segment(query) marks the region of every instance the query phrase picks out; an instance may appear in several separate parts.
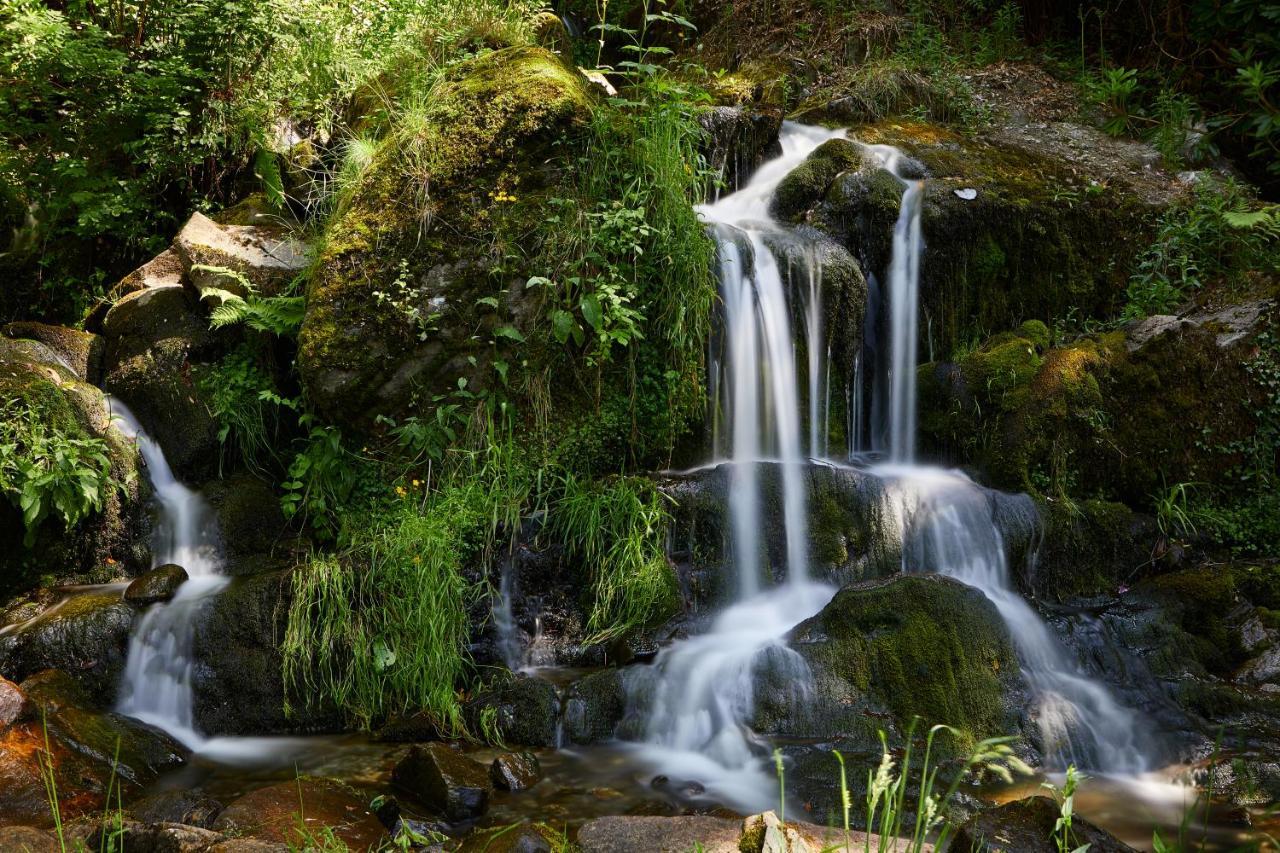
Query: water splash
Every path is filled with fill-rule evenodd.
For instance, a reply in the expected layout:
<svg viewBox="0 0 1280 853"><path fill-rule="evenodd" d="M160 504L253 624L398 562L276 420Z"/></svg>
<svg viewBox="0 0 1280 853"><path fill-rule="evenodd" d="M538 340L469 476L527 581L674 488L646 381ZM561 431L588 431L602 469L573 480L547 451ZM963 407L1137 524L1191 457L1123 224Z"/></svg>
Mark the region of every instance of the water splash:
<svg viewBox="0 0 1280 853"><path fill-rule="evenodd" d="M158 444L144 431L135 416L117 399L108 397L113 423L121 433L135 442L144 461L159 505L160 514L153 544L153 567L172 563L182 566L189 576L171 600L149 607L131 638L117 710L162 729L193 750L207 742L195 725L192 680L194 664L192 649L196 616L202 605L225 587L229 579L219 574L222 567L216 523L204 499L177 480Z"/></svg>

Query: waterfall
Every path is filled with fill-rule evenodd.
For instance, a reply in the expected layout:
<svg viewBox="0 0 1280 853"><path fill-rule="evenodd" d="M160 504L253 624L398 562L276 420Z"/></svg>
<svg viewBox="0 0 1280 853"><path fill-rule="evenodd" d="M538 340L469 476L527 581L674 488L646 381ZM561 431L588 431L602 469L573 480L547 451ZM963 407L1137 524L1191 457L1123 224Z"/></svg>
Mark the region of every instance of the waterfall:
<svg viewBox="0 0 1280 853"><path fill-rule="evenodd" d="M1046 768L1061 771L1070 763L1080 768L1132 775L1149 770L1136 713L1118 703L1106 687L1087 676L1070 660L1063 645L1012 584L1006 549L988 493L959 472L918 466L885 465L872 469L885 482L885 516L895 522L902 541L902 571L934 571L954 578L983 592L992 601L1005 623L1018 654L1024 678L1031 690ZM1024 525L1039 525L1034 502L1021 495L1020 519Z"/></svg>
<svg viewBox="0 0 1280 853"><path fill-rule="evenodd" d="M718 244L724 354L711 381L717 438L722 428L727 434L731 481L729 502L732 561L736 577L736 600L703 632L663 648L656 661L640 758L672 780L697 782L711 799L746 810L762 809L775 801L776 785L767 747L751 732L756 670L767 656L769 666L802 692L810 677L804 660L782 642L790 629L825 606L835 590L808 579L807 454L822 450L819 434L825 397L818 254L806 243L799 262L805 264L805 330L808 352L809 436L802 433L800 385L787 289L769 238L803 239L772 220L767 210L777 184L818 145L842 133L785 122L780 137L782 156L761 166L744 188L700 209ZM773 573L764 563L764 513L760 465L775 460L779 467L787 579L779 588L761 589Z"/></svg>
<svg viewBox="0 0 1280 853"><path fill-rule="evenodd" d="M1105 686L1090 678L1069 660L1064 648L1045 623L1013 586L1003 541L986 494L963 474L913 465L916 439L916 384L920 258L923 250L921 212L924 181L904 178L904 155L887 145L868 148L904 185L888 272L889 348L887 436L890 464L872 469L886 481L887 513L897 519L903 546L903 571L931 571L950 576L983 592L995 605L1011 634L1026 680L1034 695L1035 715L1048 768L1062 771L1069 763L1085 769L1132 775L1149 769L1135 713L1119 704ZM1034 506L1027 497L1027 513L1034 515Z"/></svg>
<svg viewBox="0 0 1280 853"><path fill-rule="evenodd" d="M146 612L130 641L117 710L165 730L189 748L196 749L206 742L194 723L192 676L193 665L192 648L196 615L201 605L224 587L229 580L219 574L222 567L219 555L216 524L204 499L177 480L158 444L142 428L134 415L118 399L108 398L114 423L121 433L135 441L145 463L161 511L153 543L153 567L172 563L182 566L190 576L170 601L156 604Z"/></svg>

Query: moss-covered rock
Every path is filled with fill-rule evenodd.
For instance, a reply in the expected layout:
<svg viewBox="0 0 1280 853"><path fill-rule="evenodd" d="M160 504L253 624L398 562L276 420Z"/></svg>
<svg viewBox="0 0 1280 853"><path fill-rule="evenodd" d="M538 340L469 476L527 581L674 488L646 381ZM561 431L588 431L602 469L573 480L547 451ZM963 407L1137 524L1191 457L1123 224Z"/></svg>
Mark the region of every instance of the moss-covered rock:
<svg viewBox="0 0 1280 853"><path fill-rule="evenodd" d="M862 731L873 745L875 728L882 725L899 738L916 715L929 723L947 723L962 732L960 747L981 738L1017 732L1020 684L1018 659L999 614L983 593L948 578L929 575L902 575L843 588L820 613L794 628L787 642L810 664L815 687L806 713L797 713L793 719L803 729L793 734L816 737L845 736ZM869 719L868 712L883 719Z"/></svg>
<svg viewBox="0 0 1280 853"><path fill-rule="evenodd" d="M627 710L627 694L622 670L614 668L595 672L575 682L566 692L563 704L563 724L564 736L570 743L579 744L598 743L612 738L619 723L623 720Z"/></svg>
<svg viewBox="0 0 1280 853"><path fill-rule="evenodd" d="M484 691L468 702L464 708L465 718L471 731L482 734L490 724L496 728L495 734L505 743L524 746L556 747L560 701L554 685L544 680L524 675L517 675Z"/></svg>
<svg viewBox="0 0 1280 853"><path fill-rule="evenodd" d="M12 545L0 550L0 596L25 590L41 579L50 582L104 582L146 567L149 561L147 542L149 519L145 506L150 490L139 468L137 451L111 427L108 405L100 390L77 378L53 349L35 340L0 338L0 399L17 402L45 436L72 441L102 440L110 462L110 478L118 488L107 488L101 496L102 508L66 531L60 518L46 517L28 544L22 514L11 500L0 501L0 538Z"/></svg>
<svg viewBox="0 0 1280 853"><path fill-rule="evenodd" d="M790 172L777 187L771 205L771 213L780 219L795 220L823 197L836 178L843 173L876 168L877 164L861 145L847 139L837 137L822 143L797 167Z"/></svg>
<svg viewBox="0 0 1280 853"><path fill-rule="evenodd" d="M520 280L502 271L504 252L527 241L547 214L547 197L556 191L555 147L566 135L581 132L591 112L586 79L543 48L521 47L494 51L455 67L433 91L431 100L390 134L329 229L307 292L307 311L301 335L298 364L311 400L326 417L339 423L368 425L376 414L403 416L416 398L424 402L457 389L461 380L474 392L494 381L491 358L520 359L519 344L535 315Z"/></svg>
<svg viewBox="0 0 1280 853"><path fill-rule="evenodd" d="M1160 535L1155 518L1135 512L1123 503L1099 500L1066 501L1060 498L1041 498L1039 505L1044 527L1043 538L1023 580L1023 587L1037 597L1053 600L1115 592L1141 575L1159 551Z"/></svg>

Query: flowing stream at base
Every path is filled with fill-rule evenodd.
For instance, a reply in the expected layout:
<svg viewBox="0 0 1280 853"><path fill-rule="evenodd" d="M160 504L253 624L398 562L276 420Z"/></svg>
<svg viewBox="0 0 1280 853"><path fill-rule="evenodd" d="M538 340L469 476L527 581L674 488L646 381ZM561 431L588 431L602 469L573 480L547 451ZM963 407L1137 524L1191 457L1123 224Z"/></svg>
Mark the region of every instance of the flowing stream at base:
<svg viewBox="0 0 1280 853"><path fill-rule="evenodd" d="M744 188L699 209L718 243L724 364L713 361L712 387L716 452L723 432L729 443L731 557L737 597L703 633L675 642L659 653L647 690L648 710L640 759L677 784L696 782L709 798L745 811L767 807L776 800L776 782L767 744L752 731L755 668L767 653L770 667L797 693L792 707L801 707L811 676L803 659L784 644L787 633L830 601L835 589L809 580L807 511L801 431L800 385L788 289L771 246L784 241L805 243L804 236L774 221L768 209L777 185L819 145L844 133L785 123L780 134L781 156L763 165ZM884 422L873 426L872 445L890 460L869 469L884 482L884 510L892 531L901 537L903 570L943 573L984 592L1007 624L1032 693L1047 769L1062 770L1071 762L1082 769L1132 775L1148 769L1135 714L1118 703L1104 686L1084 675L1046 625L1012 585L1005 545L987 492L959 473L915 465L919 269L924 245L921 221L925 181L907 177L903 154L888 146L866 146L866 150L903 183L903 193L886 280L888 353L874 353L881 375L868 385L889 398L870 402ZM819 428L827 393L819 366L821 269L815 252L805 245L807 294L802 294L808 353L808 451L817 457L825 449ZM780 465L786 576L779 586L762 591L762 583L783 573L764 563L761 460ZM1028 498L1023 524L1038 525L1035 507Z"/></svg>

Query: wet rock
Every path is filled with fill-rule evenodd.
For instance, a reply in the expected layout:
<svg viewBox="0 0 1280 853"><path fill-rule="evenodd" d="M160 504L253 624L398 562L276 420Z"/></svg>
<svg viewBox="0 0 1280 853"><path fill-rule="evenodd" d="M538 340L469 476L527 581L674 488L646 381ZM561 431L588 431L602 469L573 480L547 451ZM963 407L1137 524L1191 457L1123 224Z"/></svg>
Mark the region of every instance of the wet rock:
<svg viewBox="0 0 1280 853"><path fill-rule="evenodd" d="M1280 684L1280 643L1273 646L1247 662L1242 666L1237 677L1256 684Z"/></svg>
<svg viewBox="0 0 1280 853"><path fill-rule="evenodd" d="M220 802L208 796L191 791L170 790L145 797L130 804L129 813L135 819L145 824L164 823L176 823L209 829L224 807Z"/></svg>
<svg viewBox="0 0 1280 853"><path fill-rule="evenodd" d="M821 144L798 166L789 173L778 186L770 206L771 213L780 219L794 221L799 219L808 208L821 199L838 176L846 172L856 172L878 168L879 164L861 145L848 139L834 138Z"/></svg>
<svg viewBox="0 0 1280 853"><path fill-rule="evenodd" d="M504 742L517 745L555 747L560 701L553 684L538 678L520 674L510 680L478 695L467 704L465 711L468 723L473 730L479 731L483 713L491 713L499 735Z"/></svg>
<svg viewBox="0 0 1280 853"><path fill-rule="evenodd" d="M202 493L216 514L222 539L224 551L231 560L233 573L239 557L269 553L286 532L286 524L278 497L269 483L247 472L238 472L226 478L211 481L204 486Z"/></svg>
<svg viewBox="0 0 1280 853"><path fill-rule="evenodd" d="M132 581L125 590L124 599L133 604L142 606L171 599L178 589L189 577L184 568L175 564L166 564L149 571Z"/></svg>
<svg viewBox="0 0 1280 853"><path fill-rule="evenodd" d="M724 193L732 192L744 186L756 169L765 161L781 153L778 138L781 122L781 112L761 111L735 106L716 106L698 115L698 122L707 133L708 144L705 156L709 167L722 176L725 183Z"/></svg>
<svg viewBox="0 0 1280 853"><path fill-rule="evenodd" d="M1017 730L1021 687L1018 660L999 612L978 590L939 575L898 575L845 587L815 616L798 624L786 641L812 671L813 695L783 713L775 703L766 719L756 721L762 729L802 736L854 736L859 732L870 746L880 726L899 737L916 715L928 720L943 720L963 733L960 738L976 740Z"/></svg>
<svg viewBox="0 0 1280 853"><path fill-rule="evenodd" d="M56 669L72 675L97 705L108 706L114 699L125 664L129 639L138 611L122 599L118 590L73 594L13 632L0 637L0 670L9 678L20 681L48 669Z"/></svg>
<svg viewBox="0 0 1280 853"><path fill-rule="evenodd" d="M182 764L186 751L164 733L120 715L95 710L87 693L66 674L50 670L24 681L21 686L31 702L32 713L0 733L0 824L47 824L50 816L42 771L51 765L59 796L60 812L66 818L99 811L111 786L120 786L126 799L161 774Z"/></svg>
<svg viewBox="0 0 1280 853"><path fill-rule="evenodd" d="M627 697L620 669L606 669L589 675L575 682L566 693L563 705L564 710L563 733L567 742L577 744L597 743L612 738L619 722L624 718L627 710Z"/></svg>
<svg viewBox="0 0 1280 853"><path fill-rule="evenodd" d="M0 828L0 850L11 851L18 853L62 853L62 847L52 835L40 829L29 826L7 826Z"/></svg>
<svg viewBox="0 0 1280 853"><path fill-rule="evenodd" d="M995 853L1054 853L1059 850L1054 840L1054 826L1060 814L1058 803L1046 797L1034 796L982 812L961 826L951 841L951 849ZM1133 848L1076 814L1073 818L1069 849L1073 850L1087 844L1091 853L1131 853Z"/></svg>
<svg viewBox="0 0 1280 853"><path fill-rule="evenodd" d="M124 296L112 306L103 319L102 334L109 339L136 337L158 339L183 335L192 330L204 332L200 327L190 293L179 284L151 287L134 291Z"/></svg>
<svg viewBox="0 0 1280 853"><path fill-rule="evenodd" d="M84 841L86 850L102 850L113 849L126 850L130 853L203 853L213 844L224 840L221 834L204 828L176 823L144 823L134 820L126 820L118 826L111 822L88 834Z"/></svg>
<svg viewBox="0 0 1280 853"><path fill-rule="evenodd" d="M206 849L205 853L293 853L293 849L288 844L265 841L260 839L246 838L231 838L216 843Z"/></svg>
<svg viewBox="0 0 1280 853"><path fill-rule="evenodd" d="M392 777L395 784L416 797L425 805L455 822L464 821L480 816L487 810L491 788L488 772L484 766L444 744L432 743L412 747L409 752L394 768Z"/></svg>
<svg viewBox="0 0 1280 853"><path fill-rule="evenodd" d="M50 348L58 358L79 380L94 383L99 381L104 342L100 336L78 330L31 321L12 322L4 327L3 334L8 337L34 340Z"/></svg>
<svg viewBox="0 0 1280 853"><path fill-rule="evenodd" d="M367 807L365 799L340 781L321 778L302 778L297 780L275 784L252 791L228 803L213 824L213 829L222 833L255 838L271 842L301 845L305 841L298 831L300 824L311 834L325 828L332 828L334 835L353 850L373 849L385 836L384 827Z"/></svg>
<svg viewBox="0 0 1280 853"><path fill-rule="evenodd" d="M290 697L293 713L286 717L282 659L278 639L284 635L292 587L288 569L235 577L227 587L200 608L193 638L193 654L200 663L193 674L196 725L205 731L227 734L276 734L340 730L342 720L322 697Z"/></svg>
<svg viewBox="0 0 1280 853"><path fill-rule="evenodd" d="M660 817L656 816L600 817L587 822L579 829L578 842L583 853L631 853L644 850L654 853L686 853L697 846L706 853L737 853L741 824L737 820L705 816Z"/></svg>
<svg viewBox="0 0 1280 853"><path fill-rule="evenodd" d="M510 791L521 791L530 788L542 778L541 768L537 756L530 752L505 753L496 757L490 765L490 778L495 788Z"/></svg>
<svg viewBox="0 0 1280 853"><path fill-rule="evenodd" d="M0 676L0 731L21 719L28 710L26 697L19 686Z"/></svg>
<svg viewBox="0 0 1280 853"><path fill-rule="evenodd" d="M197 212L187 222L174 240L173 248L183 263L188 280L197 291L214 287L244 296L247 289L234 277L208 270L194 269L198 266L218 267L233 270L246 278L257 291L266 295L277 295L306 267L308 248L285 228L268 225L240 225L220 224Z"/></svg>

